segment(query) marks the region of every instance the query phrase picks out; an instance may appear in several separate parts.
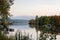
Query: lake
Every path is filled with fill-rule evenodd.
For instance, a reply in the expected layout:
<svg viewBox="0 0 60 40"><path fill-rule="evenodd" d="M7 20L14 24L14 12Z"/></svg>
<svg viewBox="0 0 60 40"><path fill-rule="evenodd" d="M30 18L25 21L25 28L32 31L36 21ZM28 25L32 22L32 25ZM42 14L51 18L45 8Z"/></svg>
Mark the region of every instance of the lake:
<svg viewBox="0 0 60 40"><path fill-rule="evenodd" d="M10 29L11 28L16 30L14 32L10 32L10 35L16 35L14 34L18 31L21 31L23 33L21 34L27 35L29 32L29 35L32 35L32 39L36 38L36 34L37 36L35 28L31 28L28 23L29 23L29 20L22 20L14 19L16 20L12 20L13 24L14 25L10 25Z"/></svg>
<svg viewBox="0 0 60 40"><path fill-rule="evenodd" d="M10 35L15 35L16 32L18 33L18 32L22 32L22 34L27 35L29 33L29 36L31 36L32 35L32 39L36 40L37 37L37 34L35 28L31 28L28 23L29 23L29 20L18 20L18 19L15 19L11 21L13 22L13 25L10 25L10 28L13 28L14 29L14 32L10 32ZM57 35L57 40L59 40L60 37L60 35ZM40 34L40 32L37 33ZM17 32L17 31L19 31Z"/></svg>

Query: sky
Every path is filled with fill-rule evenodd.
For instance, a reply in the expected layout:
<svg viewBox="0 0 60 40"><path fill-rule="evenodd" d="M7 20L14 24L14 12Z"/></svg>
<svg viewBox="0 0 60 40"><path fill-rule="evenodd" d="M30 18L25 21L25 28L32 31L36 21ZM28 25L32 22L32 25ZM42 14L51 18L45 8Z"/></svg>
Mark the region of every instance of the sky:
<svg viewBox="0 0 60 40"><path fill-rule="evenodd" d="M47 16L56 15L60 15L60 0L14 0L14 5L11 6L10 13L14 16L37 16L35 15L42 16Z"/></svg>

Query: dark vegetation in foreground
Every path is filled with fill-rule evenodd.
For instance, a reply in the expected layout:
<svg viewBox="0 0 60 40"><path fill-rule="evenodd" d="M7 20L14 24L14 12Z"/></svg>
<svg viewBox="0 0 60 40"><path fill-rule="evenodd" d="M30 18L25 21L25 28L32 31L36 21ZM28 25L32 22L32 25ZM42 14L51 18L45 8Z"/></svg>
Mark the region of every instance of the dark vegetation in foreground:
<svg viewBox="0 0 60 40"><path fill-rule="evenodd" d="M3 31L0 31L0 40L13 40L12 36L10 37L9 37L5 34L1 32Z"/></svg>
<svg viewBox="0 0 60 40"><path fill-rule="evenodd" d="M8 33L9 29L9 26L11 22L10 23L10 18L9 17L11 16L9 12L11 5L13 5L13 1L15 0L0 0L0 40L13 40L13 38L7 36L5 33Z"/></svg>

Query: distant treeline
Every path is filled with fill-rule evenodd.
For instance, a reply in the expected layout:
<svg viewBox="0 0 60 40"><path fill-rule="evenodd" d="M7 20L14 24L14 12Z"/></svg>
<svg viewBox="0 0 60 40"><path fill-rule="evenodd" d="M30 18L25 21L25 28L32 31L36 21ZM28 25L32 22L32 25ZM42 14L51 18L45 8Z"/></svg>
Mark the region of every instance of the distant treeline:
<svg viewBox="0 0 60 40"><path fill-rule="evenodd" d="M44 29L47 30L50 32L52 31L52 32L55 32L56 33L60 32L59 30L60 30L60 16L41 16L41 17L36 16L36 18L29 21L29 23L30 25L36 25L34 26L37 30L41 30L41 27L44 30ZM39 26L37 27L37 25ZM47 29L45 29L46 27ZM50 29L51 31L49 31ZM38 29L37 29L38 28Z"/></svg>

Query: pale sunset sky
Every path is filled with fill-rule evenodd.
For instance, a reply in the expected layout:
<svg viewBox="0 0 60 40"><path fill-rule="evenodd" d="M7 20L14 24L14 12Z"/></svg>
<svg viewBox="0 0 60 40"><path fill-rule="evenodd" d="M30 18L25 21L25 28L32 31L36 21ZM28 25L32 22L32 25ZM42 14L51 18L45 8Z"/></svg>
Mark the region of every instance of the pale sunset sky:
<svg viewBox="0 0 60 40"><path fill-rule="evenodd" d="M52 15L60 15L60 0L14 0L14 5L11 7L10 12L13 16L34 16L38 15L39 16Z"/></svg>

